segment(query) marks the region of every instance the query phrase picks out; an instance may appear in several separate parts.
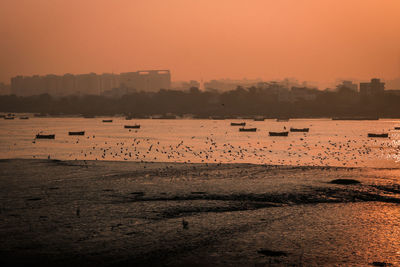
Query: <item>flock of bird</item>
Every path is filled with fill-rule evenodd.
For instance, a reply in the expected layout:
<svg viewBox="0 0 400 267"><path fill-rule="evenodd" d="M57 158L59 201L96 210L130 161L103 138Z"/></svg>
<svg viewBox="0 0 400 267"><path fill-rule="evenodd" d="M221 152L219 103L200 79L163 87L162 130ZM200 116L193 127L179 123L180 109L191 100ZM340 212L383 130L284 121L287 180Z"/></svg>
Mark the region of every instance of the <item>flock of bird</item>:
<svg viewBox="0 0 400 267"><path fill-rule="evenodd" d="M243 133L239 139L232 138L227 130L224 135L214 134L211 128L207 136L202 135L181 137L181 140L141 136L136 134L142 130L130 131L131 137L121 139L100 137L98 138L94 135L78 137L71 137L64 142L76 147L68 154L69 159L86 160L112 160L150 162L214 163L248 163L281 165L302 166L367 166L370 161L386 158L390 155L400 155L400 145L390 139L378 139L367 138L361 134L358 138L343 136L332 136L332 138L324 139L313 134L311 129L310 133L299 133L293 134L289 137L269 137Z"/></svg>

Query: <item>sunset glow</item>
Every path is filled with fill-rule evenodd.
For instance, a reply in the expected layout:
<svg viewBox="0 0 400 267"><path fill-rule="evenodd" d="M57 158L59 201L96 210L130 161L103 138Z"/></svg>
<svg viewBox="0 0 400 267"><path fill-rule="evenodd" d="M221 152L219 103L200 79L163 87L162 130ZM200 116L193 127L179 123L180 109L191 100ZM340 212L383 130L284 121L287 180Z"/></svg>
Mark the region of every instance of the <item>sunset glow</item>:
<svg viewBox="0 0 400 267"><path fill-rule="evenodd" d="M294 77L300 80L314 81L324 85L339 78L349 78L359 80L367 80L374 76L390 80L400 76L400 1L396 0L339 0L283 0L279 1L263 0L240 1L234 0L171 0L165 1L153 0L139 1L117 0L113 1L95 0L1 0L0 5L0 81L8 83L12 76L54 73L59 74L67 73L112 72L116 73L144 69L171 69L173 80L206 80L224 78L240 79L245 78L280 79L286 77Z"/></svg>

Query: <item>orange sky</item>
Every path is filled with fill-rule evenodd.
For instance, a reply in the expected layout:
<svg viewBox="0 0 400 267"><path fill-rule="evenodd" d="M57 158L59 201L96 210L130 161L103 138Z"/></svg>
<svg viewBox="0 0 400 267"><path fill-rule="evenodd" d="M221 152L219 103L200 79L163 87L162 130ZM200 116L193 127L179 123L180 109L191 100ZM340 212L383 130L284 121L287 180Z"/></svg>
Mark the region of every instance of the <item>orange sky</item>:
<svg viewBox="0 0 400 267"><path fill-rule="evenodd" d="M171 69L173 80L229 78L240 79L245 77L250 78L276 79L287 77L320 82L333 81L338 78L368 79L372 77L391 79L400 76L400 0L193 0L0 0L0 81L9 83L10 76L54 73L123 72L156 68Z"/></svg>

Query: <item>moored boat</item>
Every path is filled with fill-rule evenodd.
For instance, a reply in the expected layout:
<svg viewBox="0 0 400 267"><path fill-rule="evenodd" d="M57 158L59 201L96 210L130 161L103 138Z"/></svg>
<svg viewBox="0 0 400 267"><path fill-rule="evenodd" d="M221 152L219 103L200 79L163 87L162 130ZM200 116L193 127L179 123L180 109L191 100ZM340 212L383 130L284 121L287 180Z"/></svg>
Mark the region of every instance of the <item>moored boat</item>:
<svg viewBox="0 0 400 267"><path fill-rule="evenodd" d="M388 138L388 133L383 133L379 134L373 133L368 133L368 137L383 138Z"/></svg>
<svg viewBox="0 0 400 267"><path fill-rule="evenodd" d="M22 116L24 117L19 117L19 119L24 120L26 120L30 118L26 116Z"/></svg>
<svg viewBox="0 0 400 267"><path fill-rule="evenodd" d="M49 135L41 134L37 134L36 137L36 139L55 139L55 134L47 134Z"/></svg>
<svg viewBox="0 0 400 267"><path fill-rule="evenodd" d="M5 120L14 120L14 117L4 117Z"/></svg>
<svg viewBox="0 0 400 267"><path fill-rule="evenodd" d="M235 123L236 122L231 122L231 124L229 125L234 126L243 126L243 127L247 124L245 122Z"/></svg>
<svg viewBox="0 0 400 267"><path fill-rule="evenodd" d="M395 130L400 130L400 126L398 127L394 127Z"/></svg>
<svg viewBox="0 0 400 267"><path fill-rule="evenodd" d="M127 129L139 129L140 127L140 125L125 125L124 128Z"/></svg>
<svg viewBox="0 0 400 267"><path fill-rule="evenodd" d="M242 132L256 132L257 130L257 128L239 128L239 131Z"/></svg>
<svg viewBox="0 0 400 267"><path fill-rule="evenodd" d="M106 123L110 123L114 121L113 120L105 119L106 120L102 120L102 122Z"/></svg>
<svg viewBox="0 0 400 267"><path fill-rule="evenodd" d="M72 133L70 130L69 135L81 135L79 136L85 135L85 131L75 131L77 132L72 131Z"/></svg>
<svg viewBox="0 0 400 267"><path fill-rule="evenodd" d="M269 136L288 136L288 133L290 132L286 131L284 132L269 132Z"/></svg>
<svg viewBox="0 0 400 267"><path fill-rule="evenodd" d="M291 126L290 131L291 132L309 132L309 128L292 128Z"/></svg>

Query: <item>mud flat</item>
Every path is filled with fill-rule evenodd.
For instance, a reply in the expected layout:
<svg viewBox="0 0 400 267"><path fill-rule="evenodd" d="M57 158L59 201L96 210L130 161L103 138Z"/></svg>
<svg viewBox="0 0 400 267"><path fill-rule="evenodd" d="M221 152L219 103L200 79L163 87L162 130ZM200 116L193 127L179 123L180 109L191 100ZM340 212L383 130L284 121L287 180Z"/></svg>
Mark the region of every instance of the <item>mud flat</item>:
<svg viewBox="0 0 400 267"><path fill-rule="evenodd" d="M39 265L46 266L69 266L77 264L83 266L147 266L151 265L182 266L192 265L203 266L313 266L326 265L379 266L383 264L396 266L400 264L400 170L391 169L271 166L244 164L206 164L146 163L90 161L22 160L0 160L0 265L5 266Z"/></svg>

